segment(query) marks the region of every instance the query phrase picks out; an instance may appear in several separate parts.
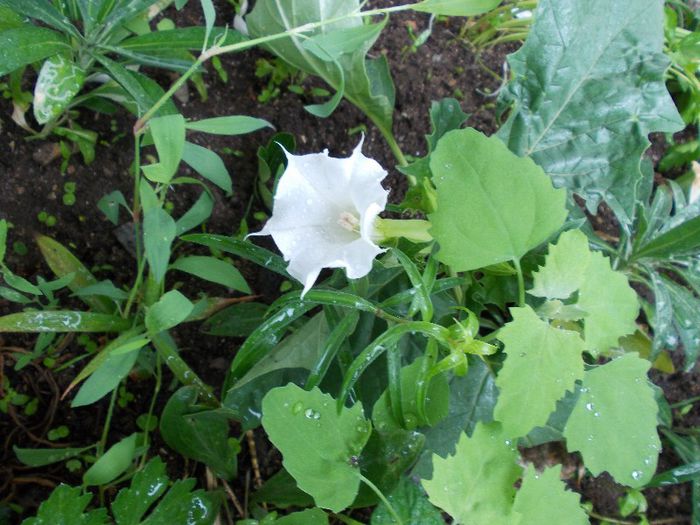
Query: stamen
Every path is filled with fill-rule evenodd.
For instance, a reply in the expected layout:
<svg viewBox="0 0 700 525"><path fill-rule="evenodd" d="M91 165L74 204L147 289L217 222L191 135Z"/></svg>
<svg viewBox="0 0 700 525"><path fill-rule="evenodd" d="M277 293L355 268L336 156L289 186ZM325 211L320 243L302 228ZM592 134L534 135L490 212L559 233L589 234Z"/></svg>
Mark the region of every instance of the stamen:
<svg viewBox="0 0 700 525"><path fill-rule="evenodd" d="M359 232L359 224L360 226L359 218L349 212L345 211L340 214L340 216L338 220L338 224L345 229L352 232Z"/></svg>

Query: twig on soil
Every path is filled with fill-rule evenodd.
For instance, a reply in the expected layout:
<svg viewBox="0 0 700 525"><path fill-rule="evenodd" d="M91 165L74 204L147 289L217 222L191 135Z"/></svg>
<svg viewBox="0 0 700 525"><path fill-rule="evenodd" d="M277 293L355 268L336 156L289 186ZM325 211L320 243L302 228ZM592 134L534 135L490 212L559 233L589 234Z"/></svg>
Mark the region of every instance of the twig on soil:
<svg viewBox="0 0 700 525"><path fill-rule="evenodd" d="M242 519L245 519L246 514L245 511L237 497L231 488L225 480L222 481L223 486L227 494L230 498L237 511Z"/></svg>
<svg viewBox="0 0 700 525"><path fill-rule="evenodd" d="M254 482L255 488L260 488L263 483L261 474L257 455L257 451L254 439L254 435L252 430L248 430L246 433L246 438L249 450L254 477Z"/></svg>

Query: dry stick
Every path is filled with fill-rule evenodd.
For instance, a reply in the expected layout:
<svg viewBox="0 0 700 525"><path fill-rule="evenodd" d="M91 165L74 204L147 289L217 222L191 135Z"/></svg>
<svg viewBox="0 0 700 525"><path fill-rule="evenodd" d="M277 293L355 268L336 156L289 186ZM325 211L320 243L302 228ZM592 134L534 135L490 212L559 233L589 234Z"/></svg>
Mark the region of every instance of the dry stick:
<svg viewBox="0 0 700 525"><path fill-rule="evenodd" d="M251 463L253 470L255 487L259 489L262 485L262 478L261 474L257 455L257 451L254 439L254 435L252 430L248 430L246 433L246 438L251 458Z"/></svg>
<svg viewBox="0 0 700 525"><path fill-rule="evenodd" d="M230 498L237 511L242 519L244 519L246 514L240 502L234 492L225 480L221 480L224 488L227 494Z"/></svg>

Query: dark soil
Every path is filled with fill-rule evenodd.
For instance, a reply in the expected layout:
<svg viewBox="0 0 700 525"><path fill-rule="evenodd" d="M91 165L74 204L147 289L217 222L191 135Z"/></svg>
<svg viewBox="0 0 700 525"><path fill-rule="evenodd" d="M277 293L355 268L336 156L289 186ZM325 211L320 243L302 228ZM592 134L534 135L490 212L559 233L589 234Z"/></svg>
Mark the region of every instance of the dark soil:
<svg viewBox="0 0 700 525"><path fill-rule="evenodd" d="M98 131L102 142L95 161L87 167L75 154L65 174L60 174L60 158L47 162L56 141L32 141L10 118L13 109L7 100L0 104L0 142L6 145L0 163L3 190L0 194L0 216L11 222L7 263L15 273L31 279L38 275L51 276L32 239L35 232L51 236L70 248L101 279L111 279L118 284L129 285L136 271L134 258L116 237L114 227L95 206L105 193L119 189L131 201L133 145L129 135L135 118L123 112L110 117L85 111L77 121L84 127ZM494 94L501 82L499 77L505 57L513 48L500 48L477 55L458 37L459 20L436 23L430 40L415 51L410 49L409 27L418 33L428 26L428 16L411 13L394 15L371 53L388 55L397 91L394 130L404 152L418 157L426 152L424 136L429 130L428 112L431 101L447 97L459 97L463 110L472 115L467 124L489 134L497 129ZM107 401L72 411L61 396L84 363L75 364L58 373L49 372L39 361L16 373L13 354L31 351L35 338L6 333L0 341L0 378L7 377L14 388L40 399L36 415L26 416L19 407L0 417L0 432L3 447L0 462L0 501L23 508L22 517L30 516L57 483L80 484L80 473L70 474L62 464L40 469L25 468L17 460L11 447L84 446L100 439ZM226 85L214 72L207 73L208 101L202 101L192 85L175 101L188 119L242 114L265 118L278 130L295 134L299 153L318 152L327 147L334 156L348 156L360 138L350 130L366 125L364 153L390 170L384 185L391 189L391 202L400 202L405 190L404 177L393 168L395 161L379 133L355 107L343 101L331 117L322 121L303 111L303 105L319 101L282 90L280 96L263 105L257 99L268 81L255 77L256 60L267 55L257 50L221 59L230 78ZM221 154L234 179L234 194L230 198L211 186L218 202L205 230L226 235L235 233L245 218L252 232L260 226L246 210L265 210L255 193L257 168L256 149L269 141L273 131L262 131L242 137L193 135L189 138ZM218 388L239 341L205 335L190 324L175 333L185 359L207 383ZM608 478L592 478L577 467L575 456L565 458L570 483L603 515L618 516L616 498L621 492ZM133 376L126 386L134 399L116 410L109 440L111 444L137 430L135 419L147 411L153 391L152 380ZM648 492L651 519L682 518L690 513L688 486L676 486ZM696 374L655 375L671 403L700 393ZM280 280L250 265L240 265L255 294L270 302L279 292ZM155 433L153 448L167 461L172 475L204 477L204 469L168 450ZM279 469L279 456L259 432L254 436L261 477L266 480ZM244 440L239 466L240 478L233 487L241 502L255 484L250 449ZM84 353L76 338L68 336L51 352L58 366ZM196 200L199 189L181 185L171 195L176 216ZM169 13L180 27L202 23L196 1L180 13ZM76 203L68 207L61 202L65 182L76 182ZM231 23L233 13L227 1L216 1L220 25ZM71 434L57 442L47 440L48 431L60 425L68 426ZM692 426L700 424L700 411L697 407L683 418L683 425ZM48 227L37 219L41 211L57 217L56 227ZM666 469L680 461L665 451L660 467ZM0 299L0 314L19 311L16 305ZM163 87L173 81L166 73L152 72ZM165 387L157 400L160 408L172 391ZM11 247L18 242L25 244L29 252L21 255ZM64 293L62 304L79 306ZM390 5L395 2L375 0L374 6ZM223 290L212 288L210 294L223 294ZM195 176L184 167L181 174ZM91 337L98 346L104 339ZM183 245L180 253L193 250Z"/></svg>

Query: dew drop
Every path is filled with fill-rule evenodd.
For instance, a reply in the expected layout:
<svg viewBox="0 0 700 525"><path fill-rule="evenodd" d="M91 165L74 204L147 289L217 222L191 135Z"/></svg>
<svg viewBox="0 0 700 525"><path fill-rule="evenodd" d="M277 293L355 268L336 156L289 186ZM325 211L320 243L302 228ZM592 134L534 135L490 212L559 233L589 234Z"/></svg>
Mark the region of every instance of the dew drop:
<svg viewBox="0 0 700 525"><path fill-rule="evenodd" d="M320 413L308 407L304 413L304 414L308 419L317 420L321 417Z"/></svg>
<svg viewBox="0 0 700 525"><path fill-rule="evenodd" d="M641 479L642 475L642 472L638 470L634 470L636 471L632 471L631 475L634 480L638 480Z"/></svg>
<svg viewBox="0 0 700 525"><path fill-rule="evenodd" d="M588 402L590 403L586 403L585 407L587 411L592 411L594 407L593 404L594 403Z"/></svg>

